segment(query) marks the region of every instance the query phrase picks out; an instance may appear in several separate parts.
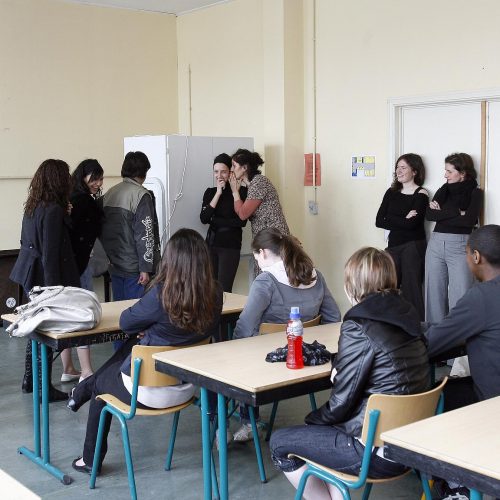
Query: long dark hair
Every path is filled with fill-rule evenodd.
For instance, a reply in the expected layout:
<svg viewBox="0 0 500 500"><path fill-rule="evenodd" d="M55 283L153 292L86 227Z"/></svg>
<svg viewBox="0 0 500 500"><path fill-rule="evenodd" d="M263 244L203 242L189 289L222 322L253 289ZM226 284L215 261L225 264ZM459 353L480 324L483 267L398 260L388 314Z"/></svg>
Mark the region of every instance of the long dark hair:
<svg viewBox="0 0 500 500"><path fill-rule="evenodd" d="M52 159L47 159L41 163L34 175L30 183L28 190L28 197L24 206L24 213L29 216L32 216L36 208L39 204L46 205L51 202L59 204L62 208L67 209L71 187L71 179L68 164L62 160Z"/></svg>
<svg viewBox="0 0 500 500"><path fill-rule="evenodd" d="M291 285L297 287L300 285L310 285L315 279L313 273L314 267L311 259L304 251L300 242L297 238L291 235L283 235L277 228L266 228L257 233L252 242L251 246L254 253L258 253L262 249L267 249L276 255L279 255L283 261L287 276Z"/></svg>
<svg viewBox="0 0 500 500"><path fill-rule="evenodd" d="M216 312L216 284L213 278L208 248L200 234L191 229L184 228L177 231L168 241L162 260L159 272L152 284L163 283L161 298L164 308L173 324L180 328L198 333L204 333L214 321Z"/></svg>
<svg viewBox="0 0 500 500"><path fill-rule="evenodd" d="M247 175L250 182L254 176L261 173L259 167L264 164L264 160L261 157L258 152L252 152L246 149L242 149L240 148L233 154L232 159L240 165L247 167Z"/></svg>
<svg viewBox="0 0 500 500"><path fill-rule="evenodd" d="M391 190L396 191L401 191L403 187L401 182L398 182L396 172L397 166L400 161L403 160L407 163L415 174L414 181L418 186L423 186L425 179L425 167L422 159L420 155L412 153L408 153L400 156L397 160L395 164L393 178L393 182L391 186Z"/></svg>
<svg viewBox="0 0 500 500"><path fill-rule="evenodd" d="M73 190L90 194L90 191L86 182L84 178L90 175L89 181L99 180L103 177L104 171L102 167L96 159L86 159L80 163L72 174ZM95 196L97 199L101 194L101 190L99 189Z"/></svg>

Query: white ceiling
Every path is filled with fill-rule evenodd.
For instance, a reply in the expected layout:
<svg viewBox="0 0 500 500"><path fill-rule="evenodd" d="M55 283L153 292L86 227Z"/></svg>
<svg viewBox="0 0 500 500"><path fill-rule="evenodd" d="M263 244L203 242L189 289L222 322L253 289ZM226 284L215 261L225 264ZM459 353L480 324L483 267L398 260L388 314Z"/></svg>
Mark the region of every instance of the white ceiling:
<svg viewBox="0 0 500 500"><path fill-rule="evenodd" d="M168 13L171 14L180 15L200 9L222 3L225 3L231 0L64 0L69 2L92 5L137 10Z"/></svg>

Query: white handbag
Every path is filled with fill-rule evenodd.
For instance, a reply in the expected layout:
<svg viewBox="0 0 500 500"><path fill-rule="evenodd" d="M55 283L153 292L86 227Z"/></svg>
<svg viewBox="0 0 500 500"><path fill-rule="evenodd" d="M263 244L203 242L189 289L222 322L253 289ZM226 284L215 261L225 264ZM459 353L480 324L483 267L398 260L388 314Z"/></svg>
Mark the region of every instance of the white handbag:
<svg viewBox="0 0 500 500"><path fill-rule="evenodd" d="M18 317L15 322L8 326L6 330L10 335L18 337L26 336L35 331L61 333L86 330L96 327L102 316L102 310L97 295L93 292L77 287L65 287L61 286L45 287L36 286L28 294L29 302L16 308L15 312Z"/></svg>

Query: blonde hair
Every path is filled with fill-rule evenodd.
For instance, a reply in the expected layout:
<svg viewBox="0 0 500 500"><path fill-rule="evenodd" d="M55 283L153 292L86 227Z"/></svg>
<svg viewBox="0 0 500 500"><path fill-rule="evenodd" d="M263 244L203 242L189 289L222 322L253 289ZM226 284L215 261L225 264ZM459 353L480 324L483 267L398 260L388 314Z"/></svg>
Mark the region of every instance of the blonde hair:
<svg viewBox="0 0 500 500"><path fill-rule="evenodd" d="M344 285L347 295L353 300L358 303L365 299L369 294L386 290L397 288L397 277L395 265L393 259L387 252L371 247L364 247L355 252L349 259L346 264L344 270Z"/></svg>

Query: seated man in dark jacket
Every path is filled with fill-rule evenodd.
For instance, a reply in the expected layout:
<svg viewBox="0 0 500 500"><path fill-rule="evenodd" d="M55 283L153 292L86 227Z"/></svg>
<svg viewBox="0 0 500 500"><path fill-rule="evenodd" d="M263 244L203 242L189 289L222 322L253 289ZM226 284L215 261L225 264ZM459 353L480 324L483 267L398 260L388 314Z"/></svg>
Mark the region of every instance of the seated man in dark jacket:
<svg viewBox="0 0 500 500"><path fill-rule="evenodd" d="M468 290L443 321L430 327L426 333L428 341L429 356L433 357L456 346L466 343L471 376L461 379L458 384L451 381L445 389L445 409L453 409L500 395L500 225L486 225L473 232L469 237L466 252L467 263L478 283Z"/></svg>
<svg viewBox="0 0 500 500"><path fill-rule="evenodd" d="M341 329L338 351L332 373L333 388L329 401L305 417L306 425L277 430L272 436L270 445L273 463L284 472L292 484L296 487L306 467L303 461L287 456L291 453L300 455L320 464L351 474L358 474L365 447L360 438L367 401L371 394L412 394L426 391L429 387L429 367L426 347L421 332L419 316L416 310L409 302L405 301L397 290L397 277L393 260L388 253L372 248L363 248L355 253L346 264L344 282L346 292L353 306L346 314ZM369 477L382 478L397 475L405 471L405 467L384 458L380 449L372 458ZM306 498L336 498L340 492L334 487L313 477L309 477L304 494Z"/></svg>

